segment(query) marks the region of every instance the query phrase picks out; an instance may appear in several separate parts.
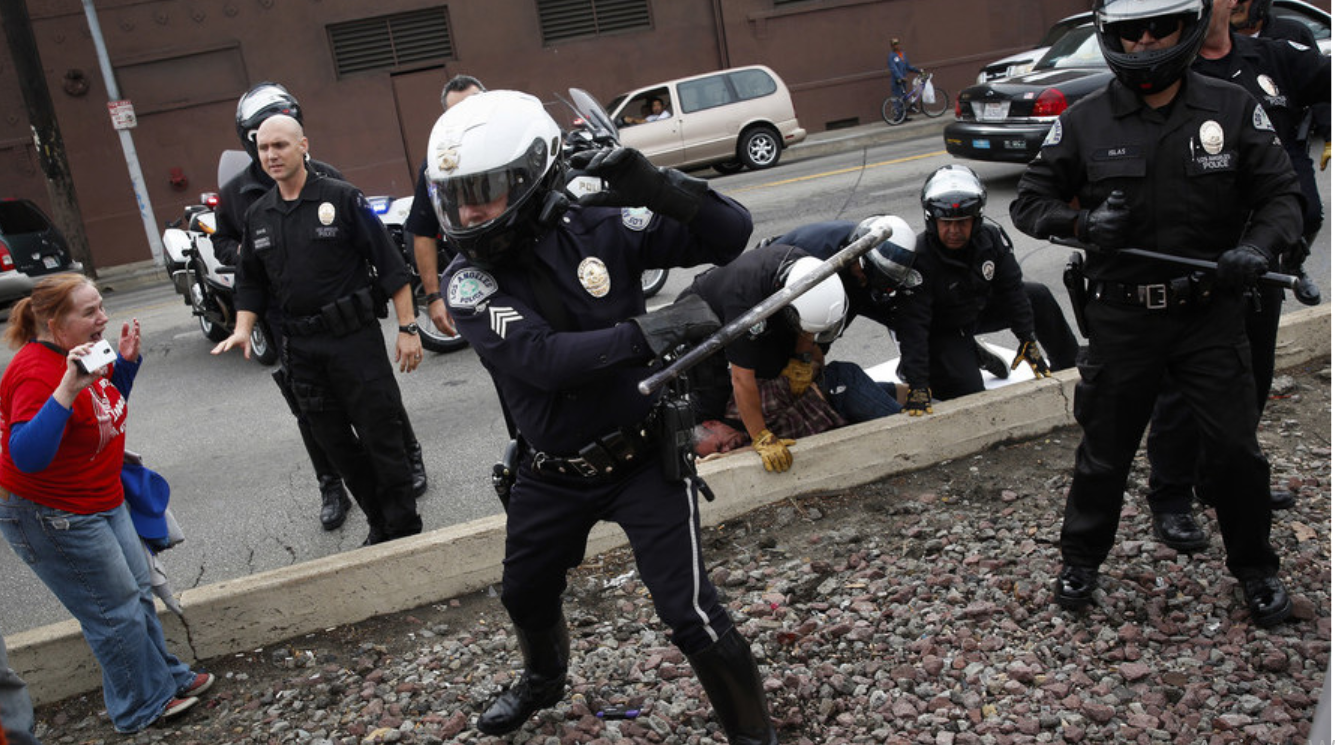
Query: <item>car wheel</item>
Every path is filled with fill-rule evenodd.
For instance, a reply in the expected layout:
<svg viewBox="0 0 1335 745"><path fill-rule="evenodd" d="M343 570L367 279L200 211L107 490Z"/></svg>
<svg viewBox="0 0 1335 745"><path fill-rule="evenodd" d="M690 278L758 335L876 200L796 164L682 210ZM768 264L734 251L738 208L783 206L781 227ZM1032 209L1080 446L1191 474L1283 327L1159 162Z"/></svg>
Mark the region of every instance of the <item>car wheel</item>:
<svg viewBox="0 0 1335 745"><path fill-rule="evenodd" d="M779 161L782 146L777 133L767 127L761 126L748 130L743 136L738 147L738 158L748 169L759 170L774 166Z"/></svg>
<svg viewBox="0 0 1335 745"><path fill-rule="evenodd" d="M745 167L739 160L729 160L719 163L713 165L714 170L723 175L729 175L741 172Z"/></svg>

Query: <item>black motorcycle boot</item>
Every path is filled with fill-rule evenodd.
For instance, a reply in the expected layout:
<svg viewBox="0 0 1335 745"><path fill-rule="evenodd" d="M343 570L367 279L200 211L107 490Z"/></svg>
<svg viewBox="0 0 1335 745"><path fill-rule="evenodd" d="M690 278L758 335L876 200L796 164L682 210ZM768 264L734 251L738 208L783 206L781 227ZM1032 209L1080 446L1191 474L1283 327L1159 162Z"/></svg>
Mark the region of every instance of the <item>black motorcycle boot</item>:
<svg viewBox="0 0 1335 745"><path fill-rule="evenodd" d="M419 498L425 493L428 487L428 481L424 463L422 449L419 442L414 441L407 451L410 468L411 482L411 490L413 498Z"/></svg>
<svg viewBox="0 0 1335 745"><path fill-rule="evenodd" d="M688 655L688 659L710 700L731 745L777 745L778 737L770 719L760 674L749 645L734 627L717 641L699 653Z"/></svg>
<svg viewBox="0 0 1335 745"><path fill-rule="evenodd" d="M1007 379L1009 375L1010 369L1006 362L980 343L975 340L975 346L979 364L979 368L987 372L997 379Z"/></svg>
<svg viewBox="0 0 1335 745"><path fill-rule="evenodd" d="M319 485L322 498L322 505L320 513L320 520L325 530L334 530L342 526L346 519L347 512L351 505L351 501L344 487L342 480L336 475L320 475L319 480Z"/></svg>
<svg viewBox="0 0 1335 745"><path fill-rule="evenodd" d="M562 617L554 627L535 631L514 627L526 667L519 679L490 703L488 707L478 718L477 729L487 735L501 735L518 729L537 711L555 705L563 698L567 675L570 641L565 621Z"/></svg>

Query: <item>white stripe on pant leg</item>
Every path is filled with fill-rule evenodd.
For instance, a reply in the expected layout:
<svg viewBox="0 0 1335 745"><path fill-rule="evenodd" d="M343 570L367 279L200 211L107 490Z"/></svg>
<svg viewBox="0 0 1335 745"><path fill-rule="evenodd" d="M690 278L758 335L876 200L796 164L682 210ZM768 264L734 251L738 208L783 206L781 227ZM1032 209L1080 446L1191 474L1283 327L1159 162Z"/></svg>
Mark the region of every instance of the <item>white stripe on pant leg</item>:
<svg viewBox="0 0 1335 745"><path fill-rule="evenodd" d="M693 589L692 598L692 607L702 621L706 631L712 642L716 642L720 639L712 626L707 615L700 606L699 601L701 590L701 578L700 574L703 561L700 547L697 541L698 534L694 527L696 502L692 495L691 479L683 479L685 497L688 502L688 534L690 535L692 552L691 560Z"/></svg>

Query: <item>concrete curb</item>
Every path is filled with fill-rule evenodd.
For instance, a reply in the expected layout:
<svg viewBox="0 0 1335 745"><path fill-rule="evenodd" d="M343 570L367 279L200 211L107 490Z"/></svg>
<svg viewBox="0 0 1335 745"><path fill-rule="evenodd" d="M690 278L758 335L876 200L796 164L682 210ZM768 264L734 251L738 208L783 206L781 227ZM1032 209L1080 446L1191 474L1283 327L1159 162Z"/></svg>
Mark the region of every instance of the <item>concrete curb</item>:
<svg viewBox="0 0 1335 745"><path fill-rule="evenodd" d="M304 634L441 601L478 590L500 580L505 518L494 516L405 539L181 592L186 622L159 607L170 649L183 659L207 659L262 647ZM739 453L704 463L701 469L718 498L701 506L702 521L711 526L792 496L834 492L974 453L1002 442L1033 437L1073 422L1071 411L1077 372L1069 369L1048 379L1009 386L938 405L935 415L921 419L895 417L861 424L806 438L794 447L794 468L784 475L767 474L756 459ZM25 678L37 703L51 702L94 690L100 685L100 671L73 620L7 636L10 664ZM1288 313L1281 319L1276 366L1286 368L1331 356L1330 304ZM625 545L625 537L613 524L599 524L589 539L588 556Z"/></svg>

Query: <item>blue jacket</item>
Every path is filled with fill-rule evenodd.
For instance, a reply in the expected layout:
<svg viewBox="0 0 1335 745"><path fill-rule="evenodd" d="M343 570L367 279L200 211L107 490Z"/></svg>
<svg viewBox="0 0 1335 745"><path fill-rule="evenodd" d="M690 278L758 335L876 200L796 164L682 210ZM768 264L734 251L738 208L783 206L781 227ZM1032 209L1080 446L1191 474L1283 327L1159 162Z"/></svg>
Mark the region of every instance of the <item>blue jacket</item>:
<svg viewBox="0 0 1335 745"><path fill-rule="evenodd" d="M898 80L906 78L909 72L921 72L920 68L913 65L909 62L902 52L897 53L893 51L888 55L887 63L894 79Z"/></svg>

